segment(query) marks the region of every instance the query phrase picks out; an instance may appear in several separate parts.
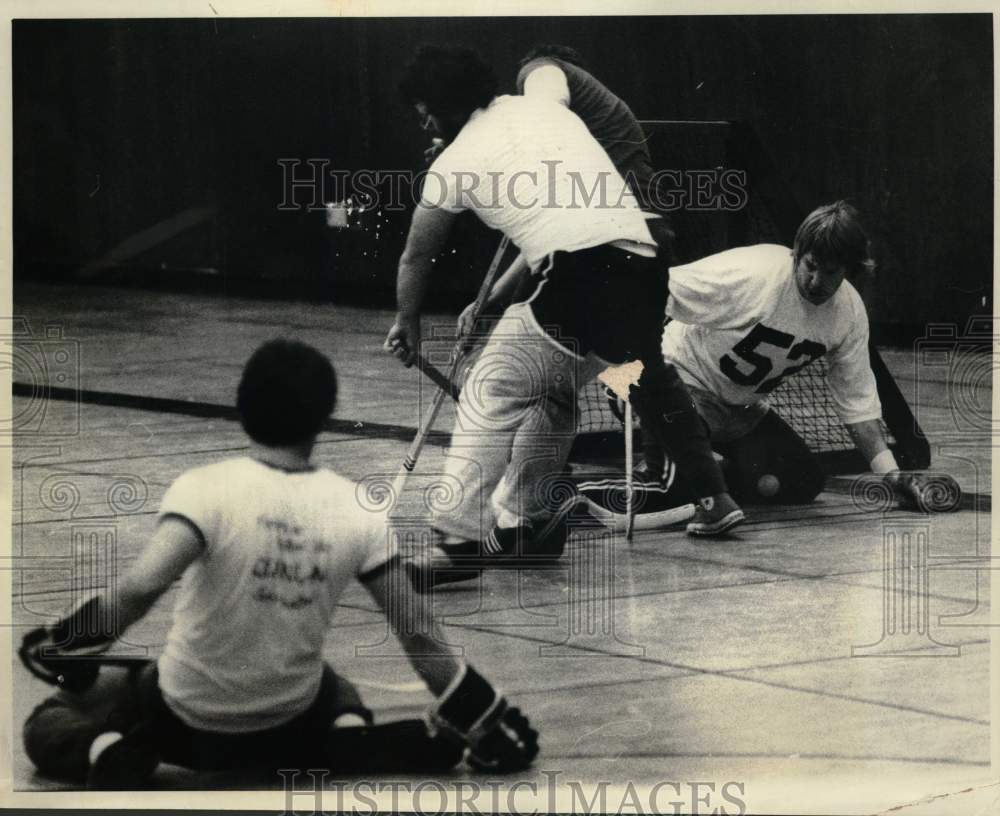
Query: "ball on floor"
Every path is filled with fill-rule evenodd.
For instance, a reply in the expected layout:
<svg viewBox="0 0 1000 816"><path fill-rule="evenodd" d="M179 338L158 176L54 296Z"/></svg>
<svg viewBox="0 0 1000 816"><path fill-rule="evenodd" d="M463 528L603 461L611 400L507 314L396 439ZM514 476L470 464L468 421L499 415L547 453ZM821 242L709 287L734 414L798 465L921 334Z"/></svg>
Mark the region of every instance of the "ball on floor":
<svg viewBox="0 0 1000 816"><path fill-rule="evenodd" d="M781 487L779 479L775 476L771 474L765 474L758 479L757 484L757 489L760 495L764 497L773 497L778 493Z"/></svg>

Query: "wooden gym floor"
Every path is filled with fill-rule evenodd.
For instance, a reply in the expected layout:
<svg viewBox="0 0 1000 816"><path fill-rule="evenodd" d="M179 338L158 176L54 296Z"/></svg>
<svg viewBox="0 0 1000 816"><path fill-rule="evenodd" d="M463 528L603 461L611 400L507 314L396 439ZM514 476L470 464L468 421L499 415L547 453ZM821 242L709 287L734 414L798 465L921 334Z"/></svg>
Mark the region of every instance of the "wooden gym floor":
<svg viewBox="0 0 1000 816"><path fill-rule="evenodd" d="M840 480L812 506L752 510L749 522L727 541L693 541L678 529L637 534L633 542L582 534L571 537L564 570L492 573L480 585L441 588L433 600L448 639L531 716L541 734L542 754L524 780L651 786L664 781L716 780L715 808L724 782L740 783L748 811L869 812L983 784L990 776L990 631L999 623L990 603L990 382L968 373L970 398L986 408L985 422L955 429L948 398L958 386L937 369L915 373L913 352L891 351L884 356L932 439L934 467L954 473L971 498L959 513L930 517L898 511L880 513L856 506ZM104 564L73 564L72 537L96 532L105 537L112 566L126 567L151 532L162 493L183 470L246 451L245 438L231 419L115 406L97 394L155 397L195 404L231 405L240 368L254 346L275 335L297 336L331 354L341 386L335 430L320 437L316 460L354 478L396 471L431 390L415 370L405 370L380 350L391 313L357 308L102 288L18 284L14 312L27 320L36 338L55 326L79 353L79 386L91 395L81 403L46 400L43 388L14 397L14 412L33 433L18 436L14 454L13 606L15 637L65 607L73 584L100 585ZM348 592L328 642L328 659L357 684L380 720L417 715L430 699L405 660L384 646L359 655L357 647L378 644L386 626L362 589ZM159 789L280 788L280 781L200 775L164 766L153 781ZM163 645L173 599L172 591L127 638L155 655ZM14 663L13 722L15 731L49 690ZM16 790L60 790L61 786L36 775L15 740L13 773ZM441 464L443 433L427 447L417 470ZM910 555L902 570L882 569L893 541ZM477 779L473 773L458 770L450 780ZM436 428L450 429L448 408ZM15 366L15 381L31 375Z"/></svg>

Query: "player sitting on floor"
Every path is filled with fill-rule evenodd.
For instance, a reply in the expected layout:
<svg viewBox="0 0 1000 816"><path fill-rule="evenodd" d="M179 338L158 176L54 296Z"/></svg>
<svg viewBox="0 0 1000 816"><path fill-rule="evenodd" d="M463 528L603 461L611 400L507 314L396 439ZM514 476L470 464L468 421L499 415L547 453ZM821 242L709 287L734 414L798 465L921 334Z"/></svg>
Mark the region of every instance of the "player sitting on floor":
<svg viewBox="0 0 1000 816"><path fill-rule="evenodd" d="M708 428L714 449L728 461L727 477L737 498L744 503L810 503L824 487L824 473L817 458L793 429L767 404L767 394L821 356L828 362L827 380L836 410L861 455L875 474L884 475L903 504L923 507L926 478L920 474L902 473L881 429L881 407L868 353L869 329L865 307L855 287L872 268L867 237L854 207L840 201L814 209L797 229L793 249L767 243L729 250L670 270L671 290L662 342L663 355L674 364L690 390ZM682 468L665 459L661 448L647 440L639 473L644 511L691 502L691 491ZM601 503L605 482L582 486L583 493Z"/></svg>
<svg viewBox="0 0 1000 816"><path fill-rule="evenodd" d="M535 275L536 289L530 300L507 309L466 381L444 471L463 487L460 506L433 519L451 556L480 554L495 562L525 553L559 556L566 532L555 525L544 487L549 479L560 477L575 433L576 388L611 363L640 359L645 366L632 398L656 405L649 430L685 464L702 504L690 531L701 534L721 532L744 517L729 495L692 400L673 368L665 364L659 346L668 282L643 215L611 160L575 114L549 99L495 95L496 79L476 54L464 49L423 48L400 84L404 95L448 144L429 170L400 262L397 286L398 314L384 347L406 364L412 364L421 342L420 311L434 256L443 249L453 222L459 212L470 208L483 222L504 232L518 247ZM596 187L602 191L595 201L579 194Z"/></svg>
<svg viewBox="0 0 1000 816"><path fill-rule="evenodd" d="M295 341L275 340L261 346L247 362L238 390L237 408L252 445L249 455L189 470L178 478L163 497L157 527L148 546L112 589L93 597L56 624L32 630L24 637L19 657L33 674L63 689L33 710L22 731L27 755L42 773L102 788L139 787L161 761L201 770L305 768L331 768L334 774L446 771L466 756L472 766L501 773L528 767L537 753L537 733L480 674L448 653L402 568L384 516L359 507L354 482L310 462L315 440L335 402L336 382L332 365L319 351ZM322 660L322 645L341 594L356 577L383 610L418 674L437 698L425 720L406 720L376 726L354 687ZM96 683L100 662L114 663L104 651L182 577L164 652L157 661L141 661L115 684Z"/></svg>

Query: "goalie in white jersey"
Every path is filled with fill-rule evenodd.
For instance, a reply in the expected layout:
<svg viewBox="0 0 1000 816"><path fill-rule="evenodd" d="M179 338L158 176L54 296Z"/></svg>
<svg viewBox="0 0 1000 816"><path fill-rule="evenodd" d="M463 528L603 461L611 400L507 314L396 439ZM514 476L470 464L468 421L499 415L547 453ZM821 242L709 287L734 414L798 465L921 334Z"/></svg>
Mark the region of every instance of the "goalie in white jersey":
<svg viewBox="0 0 1000 816"><path fill-rule="evenodd" d="M814 210L799 227L792 250L772 243L731 249L670 270L669 320L663 335L662 350L687 385L709 430L713 448L730 462L727 478L738 501L797 503L812 501L823 488L825 474L804 441L767 403L767 396L786 380L822 356L828 363L827 380L836 412L874 474L894 474L888 478L903 502L920 505L921 480L913 475L898 476L898 465L882 431L880 401L868 354L869 328L865 307L855 285L873 267L867 238L854 207L841 200ZM649 490L668 490L671 504L686 501L683 473L676 473L655 446L646 444L643 475L662 474L659 485L650 485Z"/></svg>

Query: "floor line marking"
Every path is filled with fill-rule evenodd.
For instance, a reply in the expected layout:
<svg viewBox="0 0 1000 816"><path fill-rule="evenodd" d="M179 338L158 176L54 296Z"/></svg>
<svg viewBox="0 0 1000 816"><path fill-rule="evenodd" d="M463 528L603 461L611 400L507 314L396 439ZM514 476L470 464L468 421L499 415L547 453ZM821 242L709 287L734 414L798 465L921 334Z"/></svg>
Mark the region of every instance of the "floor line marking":
<svg viewBox="0 0 1000 816"><path fill-rule="evenodd" d="M651 665L673 668L691 673L718 677L778 689L896 710L987 727L991 727L991 723L987 721L894 703L869 699L857 696L796 686L791 684L749 677L733 674L731 670L713 670L676 662L642 656L623 655L618 653L577 644L550 641L542 638L511 632L497 632L486 627L468 625L461 628L552 646L563 646L580 652L616 658Z"/></svg>

